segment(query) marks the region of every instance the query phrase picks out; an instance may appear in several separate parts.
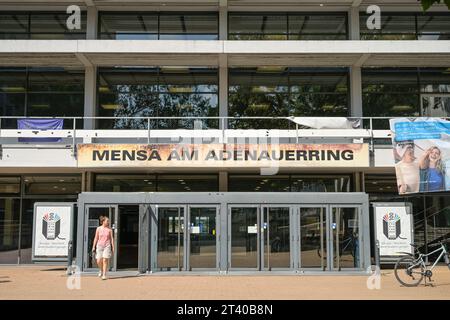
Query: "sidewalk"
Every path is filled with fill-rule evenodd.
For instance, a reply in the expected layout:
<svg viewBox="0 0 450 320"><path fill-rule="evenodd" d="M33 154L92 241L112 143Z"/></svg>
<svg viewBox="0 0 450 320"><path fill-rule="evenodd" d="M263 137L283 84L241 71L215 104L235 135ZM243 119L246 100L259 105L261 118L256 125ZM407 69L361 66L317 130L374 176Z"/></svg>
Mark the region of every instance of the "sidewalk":
<svg viewBox="0 0 450 320"><path fill-rule="evenodd" d="M235 275L222 276L212 275L193 276L195 275L144 276L112 277L105 282L94 276L81 276L81 290L68 290L66 284L68 279L64 270L53 266L1 266L0 271L0 299L450 299L450 270L446 267L439 267L434 270L434 287L420 285L416 288L408 288L402 287L397 283L392 270L382 270L381 285L381 290L369 290L366 284L367 276L310 276L272 275L268 276L254 275L247 276Z"/></svg>

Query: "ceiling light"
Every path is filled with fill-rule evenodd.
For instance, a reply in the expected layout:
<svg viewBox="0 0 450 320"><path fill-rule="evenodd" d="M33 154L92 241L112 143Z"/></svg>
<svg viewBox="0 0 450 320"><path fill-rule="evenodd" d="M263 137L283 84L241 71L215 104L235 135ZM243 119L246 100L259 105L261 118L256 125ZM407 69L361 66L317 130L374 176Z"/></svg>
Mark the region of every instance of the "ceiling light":
<svg viewBox="0 0 450 320"><path fill-rule="evenodd" d="M190 69L188 67L172 66L163 66L160 68L161 72L166 73L189 73Z"/></svg>
<svg viewBox="0 0 450 320"><path fill-rule="evenodd" d="M25 92L25 88L23 87L3 87L2 86L1 91L8 92Z"/></svg>
<svg viewBox="0 0 450 320"><path fill-rule="evenodd" d="M270 73L283 72L287 69L286 68L285 66L260 66L258 67L257 68L257 72L264 73Z"/></svg>
<svg viewBox="0 0 450 320"><path fill-rule="evenodd" d="M391 111L407 111L412 109L412 106L408 105L396 105L398 106L393 106L391 109Z"/></svg>
<svg viewBox="0 0 450 320"><path fill-rule="evenodd" d="M117 104L101 104L101 107L106 110L116 110L121 108L121 105Z"/></svg>

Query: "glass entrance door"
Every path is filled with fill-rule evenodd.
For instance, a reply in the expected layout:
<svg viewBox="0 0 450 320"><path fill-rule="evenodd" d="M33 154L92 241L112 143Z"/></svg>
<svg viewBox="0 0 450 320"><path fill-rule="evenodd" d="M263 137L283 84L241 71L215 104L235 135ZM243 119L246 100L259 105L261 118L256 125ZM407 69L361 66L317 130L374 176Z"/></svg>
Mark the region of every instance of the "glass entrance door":
<svg viewBox="0 0 450 320"><path fill-rule="evenodd" d="M185 246L184 233L185 227L185 206L179 206L167 207L159 206L157 209L157 227L158 231L157 244L157 269L161 271L180 271L185 269L185 252L184 254Z"/></svg>
<svg viewBox="0 0 450 320"><path fill-rule="evenodd" d="M217 242L217 235L218 207L212 206L189 206L189 240L188 244L189 248L188 265L188 270L197 269L215 269L218 267L217 254L218 243Z"/></svg>
<svg viewBox="0 0 450 320"><path fill-rule="evenodd" d="M261 248L263 248L261 263L261 269L265 270L280 269L287 269L291 267L291 240L290 236L291 232L290 227L291 213L291 209L289 206L285 207L267 206L262 208L262 212L263 216L261 220L262 224Z"/></svg>
<svg viewBox="0 0 450 320"><path fill-rule="evenodd" d="M358 268L360 267L360 207L344 207L332 206L332 218L330 231L332 248L332 269L336 270Z"/></svg>
<svg viewBox="0 0 450 320"><path fill-rule="evenodd" d="M85 233L87 235L85 239L85 247L86 249L84 257L84 264L86 269L94 269L98 268L95 257L95 254L92 253L92 248L96 230L100 223L100 217L103 216L110 218L110 225L114 232L115 248L118 248L117 244L117 240L118 216L117 218L118 206L116 205L111 205L109 206L86 206L86 215L87 223L84 225L86 226ZM110 270L116 271L117 261L117 250L116 250L110 260Z"/></svg>
<svg viewBox="0 0 450 320"><path fill-rule="evenodd" d="M259 206L230 206L228 224L230 226L229 231L229 268L234 269L251 269L258 270L260 266L260 249Z"/></svg>
<svg viewBox="0 0 450 320"><path fill-rule="evenodd" d="M298 211L299 213L300 238L299 245L299 249L300 268L305 269L317 269L326 270L328 266L327 261L328 234L327 221L327 211L325 206L312 206L310 207L300 207Z"/></svg>

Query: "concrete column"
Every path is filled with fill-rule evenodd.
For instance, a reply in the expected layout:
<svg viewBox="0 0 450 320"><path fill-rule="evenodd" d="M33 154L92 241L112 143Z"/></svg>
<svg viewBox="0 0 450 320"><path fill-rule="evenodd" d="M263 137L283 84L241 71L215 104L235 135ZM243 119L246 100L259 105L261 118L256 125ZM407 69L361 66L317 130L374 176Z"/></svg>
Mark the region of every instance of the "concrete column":
<svg viewBox="0 0 450 320"><path fill-rule="evenodd" d="M361 71L361 67L355 66L350 67L350 94L351 112L351 116L355 117L359 117L363 116L362 99L362 88Z"/></svg>
<svg viewBox="0 0 450 320"><path fill-rule="evenodd" d="M359 17L359 6L353 6L349 9L348 14L348 19L349 35L349 39L352 40L360 40L360 36Z"/></svg>
<svg viewBox="0 0 450 320"><path fill-rule="evenodd" d="M87 30L86 39L90 40L97 39L98 29L98 11L96 7L94 6L88 6L87 9Z"/></svg>
<svg viewBox="0 0 450 320"><path fill-rule="evenodd" d="M97 92L96 91L97 69L95 66L86 66L85 69L84 106L84 117L94 117L96 114L96 104L97 100L96 96ZM91 119L84 119L84 129L94 129L95 125L95 120Z"/></svg>
<svg viewBox="0 0 450 320"><path fill-rule="evenodd" d="M224 117L228 116L228 75L227 56L221 54L219 57L219 71L218 69L219 77L219 116ZM225 121L224 124L225 127L222 126L222 122L219 123L219 128L223 129L227 129L227 121Z"/></svg>
<svg viewBox="0 0 450 320"><path fill-rule="evenodd" d="M219 9L219 40L227 40L228 36L228 9L226 5L221 5Z"/></svg>
<svg viewBox="0 0 450 320"><path fill-rule="evenodd" d="M228 172L222 171L220 172L219 173L219 191L222 192L227 192L228 190Z"/></svg>

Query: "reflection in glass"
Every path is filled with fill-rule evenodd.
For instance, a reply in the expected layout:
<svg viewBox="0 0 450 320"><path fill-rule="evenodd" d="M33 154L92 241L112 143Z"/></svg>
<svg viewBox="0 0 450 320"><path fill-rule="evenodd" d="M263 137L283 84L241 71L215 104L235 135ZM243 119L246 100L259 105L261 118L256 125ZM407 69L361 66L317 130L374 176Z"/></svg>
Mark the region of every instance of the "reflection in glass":
<svg viewBox="0 0 450 320"><path fill-rule="evenodd" d="M298 116L348 116L348 69L304 68L270 67L259 67L257 68L231 68L229 72L229 115L236 117L275 117ZM272 128L295 128L291 121L279 119L275 120L236 120L229 120L230 127L237 128L267 129Z"/></svg>
<svg viewBox="0 0 450 320"><path fill-rule="evenodd" d="M410 13L383 13L381 16L381 29L368 29L367 24L368 14L360 13L360 31L362 40L448 40L450 37L450 15L446 13L430 12L424 13Z"/></svg>
<svg viewBox="0 0 450 320"><path fill-rule="evenodd" d="M230 13L228 22L229 30L228 40L342 40L347 39L347 19L346 14L335 13L331 14L299 14L295 13L291 14L275 13Z"/></svg>
<svg viewBox="0 0 450 320"><path fill-rule="evenodd" d="M216 268L216 214L217 208L200 208L190 207L190 251L189 262L190 268Z"/></svg>
<svg viewBox="0 0 450 320"><path fill-rule="evenodd" d="M0 16L0 39L35 39L39 40L48 39L52 40L65 39L86 39L86 12L81 12L81 28L71 30L67 28L67 22L68 15L66 12L56 11L54 12L21 12L20 14L15 12L3 12Z"/></svg>
<svg viewBox="0 0 450 320"><path fill-rule="evenodd" d="M162 207L158 209L158 241L157 264L157 268L160 270L164 270L168 271L173 270L182 270L184 267L183 259L184 241L184 208L178 207L166 208Z"/></svg>
<svg viewBox="0 0 450 320"><path fill-rule="evenodd" d="M98 120L98 127L106 129L114 128L119 129L142 129L147 127L160 129L187 128L199 127L204 128L218 128L218 120L200 120L195 118L202 117L218 116L218 78L216 69L204 68L160 67L162 68L104 68L99 70L99 78L98 93L99 97L98 110L100 116L111 117L119 117L113 120ZM161 119L148 121L145 117L194 117L190 119ZM144 119L130 119L126 117L144 117Z"/></svg>
<svg viewBox="0 0 450 320"><path fill-rule="evenodd" d="M272 208L264 208L264 220L263 224L264 232L264 269L270 270L273 268L290 268L290 230L289 232L290 224L290 207L280 208L270 207Z"/></svg>
<svg viewBox="0 0 450 320"><path fill-rule="evenodd" d="M359 218L358 209L356 208L333 208L332 215L333 213L333 226L332 230L334 247L333 248L334 268L340 269L343 268L356 268L360 266Z"/></svg>
<svg viewBox="0 0 450 320"><path fill-rule="evenodd" d="M108 13L99 14L100 26L99 37L102 39L110 39L123 40L121 39L134 40L218 40L218 17L217 13L208 12L200 13L186 13L182 14L172 13L132 13L128 12L122 13Z"/></svg>
<svg viewBox="0 0 450 320"><path fill-rule="evenodd" d="M258 221L257 214L259 209L250 207L233 207L231 210L231 268L258 268Z"/></svg>
<svg viewBox="0 0 450 320"><path fill-rule="evenodd" d="M5 198L7 199L0 199L0 264L16 264L18 261L19 230L20 222L20 199Z"/></svg>
<svg viewBox="0 0 450 320"><path fill-rule="evenodd" d="M324 269L327 267L326 254L327 250L326 243L326 213L325 208L300 208L300 234L301 238L300 243L300 258L301 268L320 268Z"/></svg>

